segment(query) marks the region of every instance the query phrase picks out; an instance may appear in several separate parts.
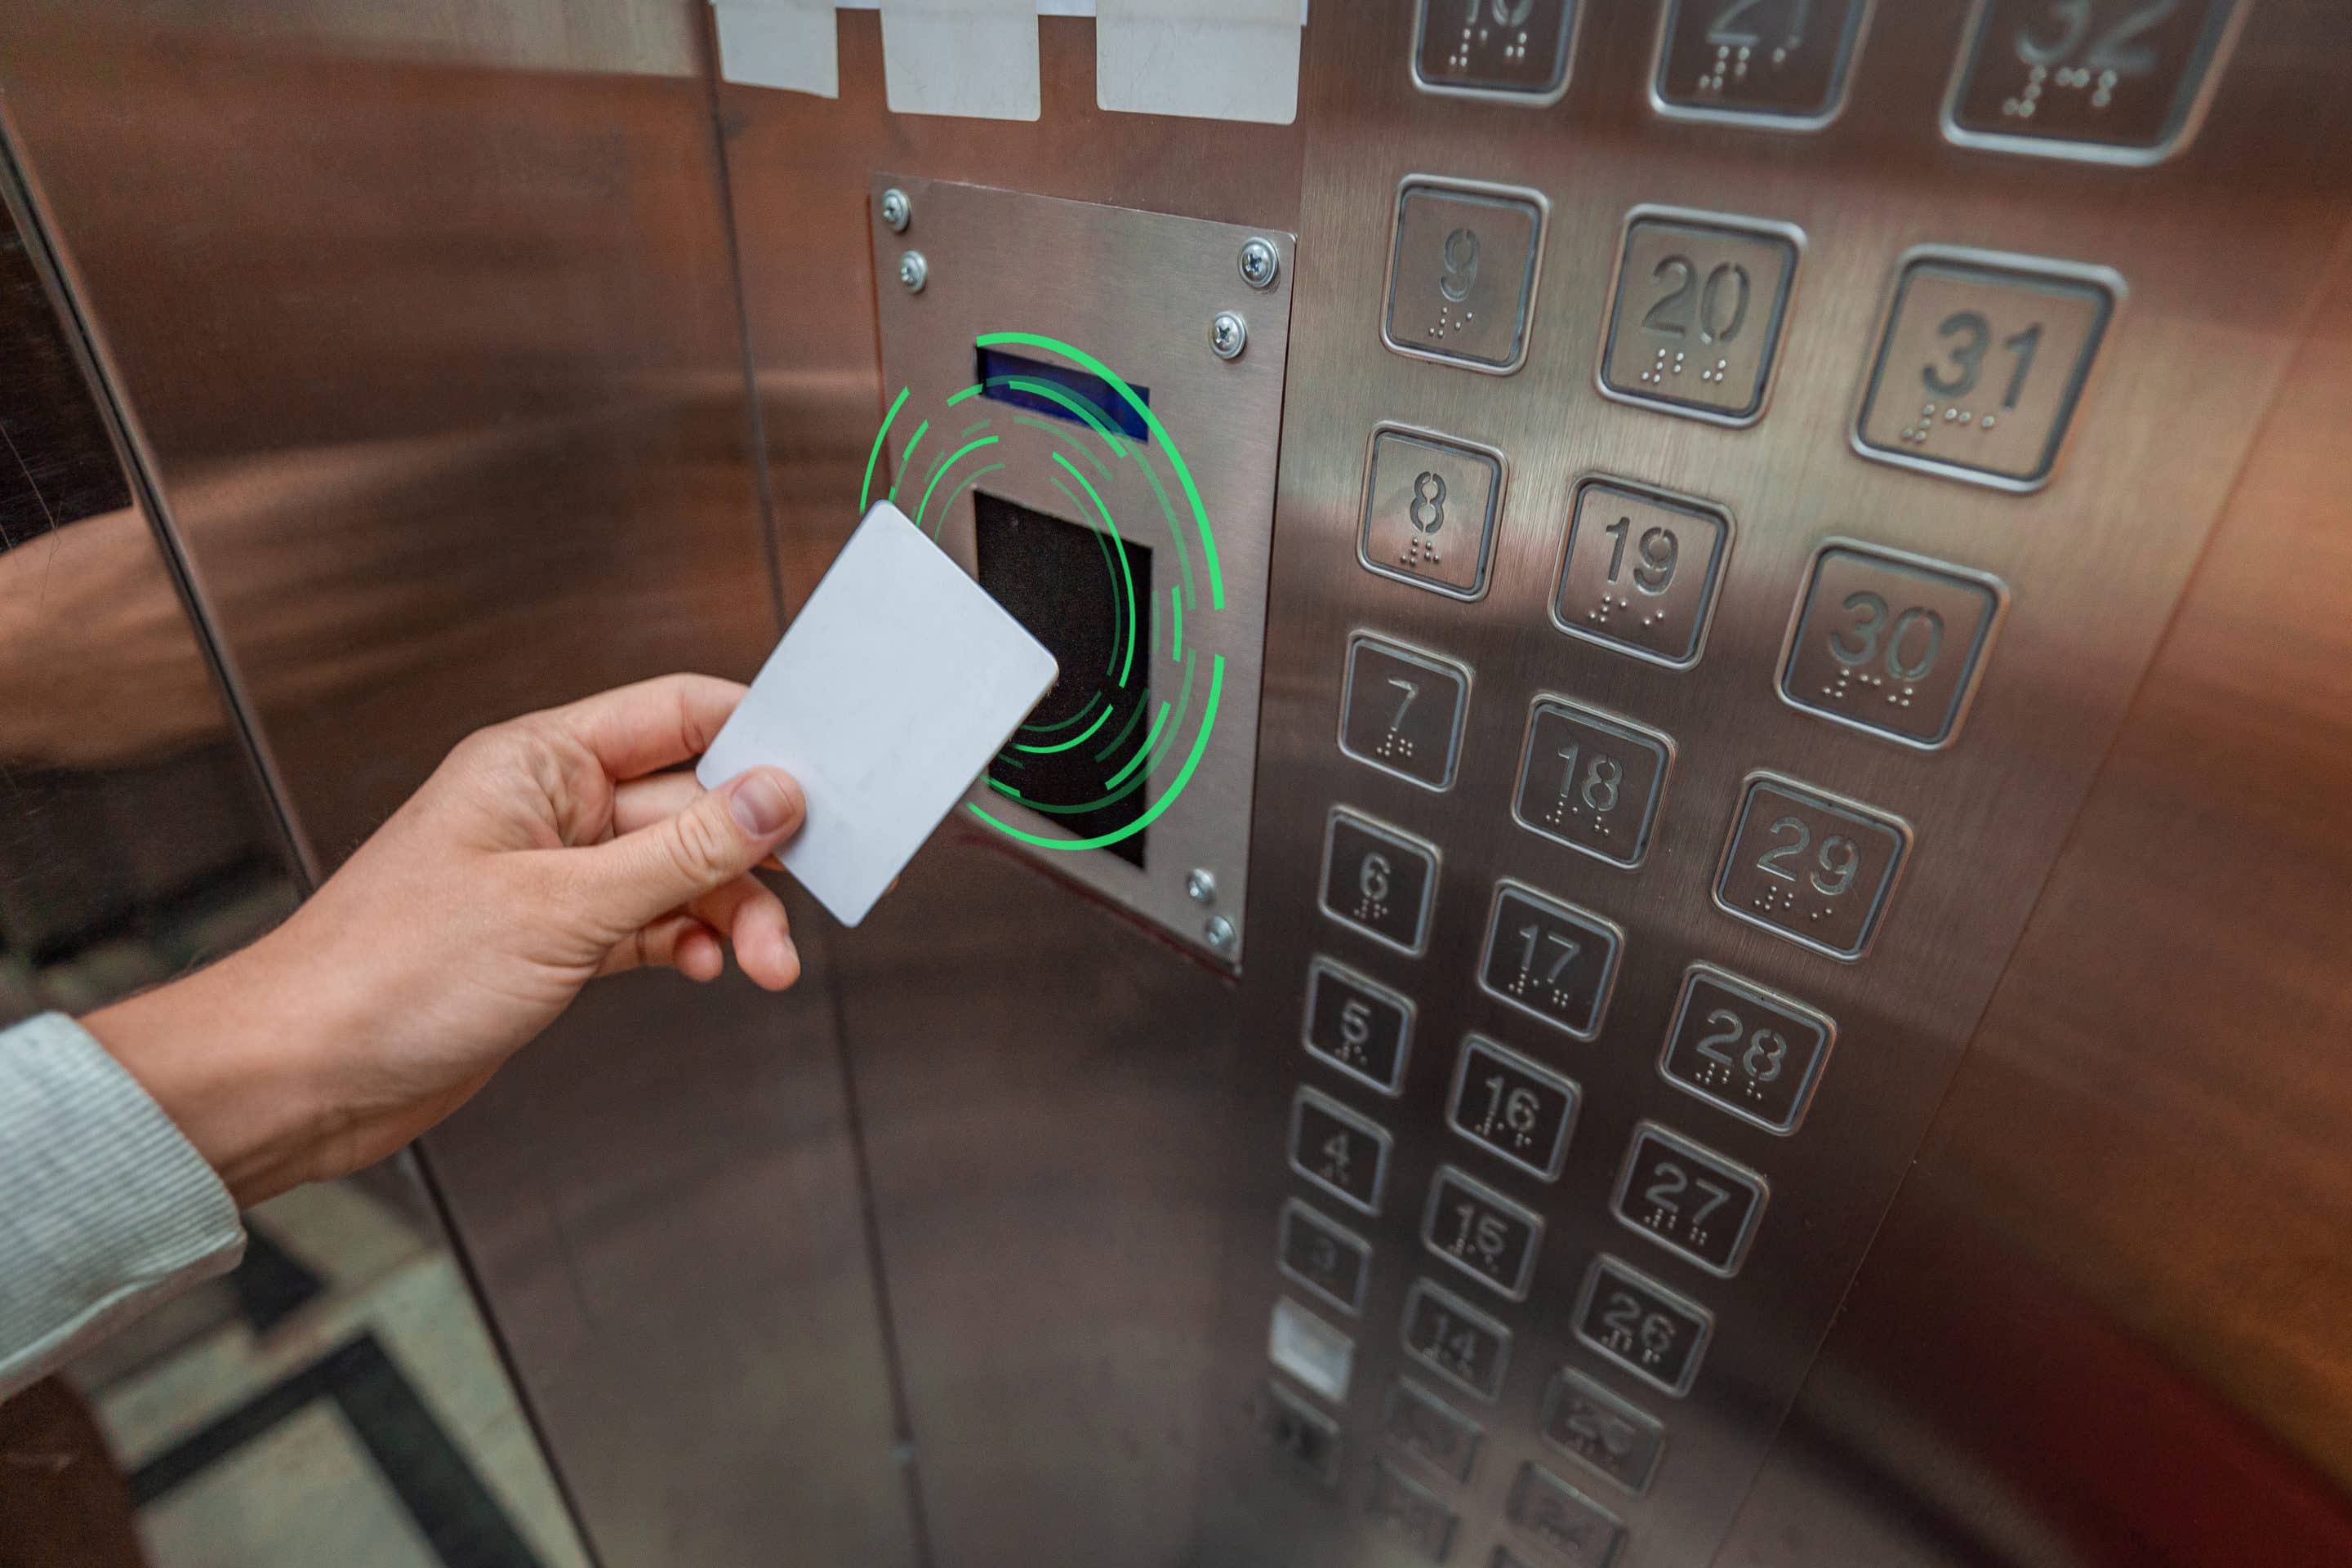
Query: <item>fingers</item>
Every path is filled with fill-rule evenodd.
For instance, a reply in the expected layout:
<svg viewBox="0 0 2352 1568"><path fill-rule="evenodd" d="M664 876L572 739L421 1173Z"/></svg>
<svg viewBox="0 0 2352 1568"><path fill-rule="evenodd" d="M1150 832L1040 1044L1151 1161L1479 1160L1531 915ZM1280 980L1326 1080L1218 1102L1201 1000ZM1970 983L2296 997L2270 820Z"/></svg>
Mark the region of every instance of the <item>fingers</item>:
<svg viewBox="0 0 2352 1568"><path fill-rule="evenodd" d="M579 901L578 912L617 938L648 926L660 917L728 886L757 865L800 826L806 806L798 784L780 769L755 768L699 796L680 812L598 845L537 853L561 857L569 895Z"/></svg>
<svg viewBox="0 0 2352 1568"><path fill-rule="evenodd" d="M801 964L783 904L773 890L748 875L694 902L688 911L716 931L725 934L745 975L766 990L780 991L789 988L799 978Z"/></svg>
<svg viewBox="0 0 2352 1568"><path fill-rule="evenodd" d="M704 752L748 689L740 683L703 675L676 674L618 688L553 710L547 716L594 754L610 778L629 779L681 763Z"/></svg>
<svg viewBox="0 0 2352 1568"><path fill-rule="evenodd" d="M689 773L660 773L622 784L615 788L612 818L612 834L616 837L656 824L688 809L704 793L702 784Z"/></svg>
<svg viewBox="0 0 2352 1568"><path fill-rule="evenodd" d="M719 937L710 927L689 913L678 912L663 916L612 947L598 970L599 974L616 973L641 967L670 966L695 981L707 982L717 979L724 971L723 949Z"/></svg>

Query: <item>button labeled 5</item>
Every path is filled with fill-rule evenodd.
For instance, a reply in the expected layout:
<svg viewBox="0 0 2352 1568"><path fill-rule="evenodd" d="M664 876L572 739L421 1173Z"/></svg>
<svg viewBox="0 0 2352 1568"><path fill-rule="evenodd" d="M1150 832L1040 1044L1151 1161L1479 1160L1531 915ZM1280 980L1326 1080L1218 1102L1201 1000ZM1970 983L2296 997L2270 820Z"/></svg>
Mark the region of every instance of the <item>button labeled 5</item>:
<svg viewBox="0 0 2352 1568"><path fill-rule="evenodd" d="M1670 1082L1742 1120L1778 1134L1790 1134L1802 1121L1834 1041L1835 1026L1826 1015L1710 965L1700 963L1687 969L1660 1059L1660 1073Z"/></svg>
<svg viewBox="0 0 2352 1568"><path fill-rule="evenodd" d="M1307 1050L1357 1080L1392 1097L1401 1090L1416 1008L1410 999L1320 956L1311 963L1303 1032Z"/></svg>

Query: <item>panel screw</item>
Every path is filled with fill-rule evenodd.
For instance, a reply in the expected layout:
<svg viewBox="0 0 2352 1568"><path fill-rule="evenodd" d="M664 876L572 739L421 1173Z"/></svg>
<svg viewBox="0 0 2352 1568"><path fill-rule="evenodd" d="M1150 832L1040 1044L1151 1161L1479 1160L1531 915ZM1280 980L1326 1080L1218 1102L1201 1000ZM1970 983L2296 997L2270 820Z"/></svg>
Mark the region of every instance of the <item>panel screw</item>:
<svg viewBox="0 0 2352 1568"><path fill-rule="evenodd" d="M1221 914L1210 918L1203 927L1203 940L1212 950L1220 952L1230 952L1235 938L1235 931L1230 920Z"/></svg>
<svg viewBox="0 0 2352 1568"><path fill-rule="evenodd" d="M925 287L928 276L928 264L921 251L910 249L903 253L898 262L898 276L903 286L911 293L919 293Z"/></svg>
<svg viewBox="0 0 2352 1568"><path fill-rule="evenodd" d="M1205 868L1193 868L1187 875L1185 887L1188 896L1196 902L1205 905L1213 903L1216 894L1216 881L1213 872Z"/></svg>
<svg viewBox="0 0 2352 1568"><path fill-rule="evenodd" d="M1210 331L1210 341L1213 350L1220 358L1229 361L1241 357L1246 344L1247 330L1245 320L1237 312L1228 310L1219 312L1213 320Z"/></svg>
<svg viewBox="0 0 2352 1568"><path fill-rule="evenodd" d="M903 233L908 226L911 217L911 203L905 191L892 186L883 193L880 201L880 210L884 222L893 232Z"/></svg>
<svg viewBox="0 0 2352 1568"><path fill-rule="evenodd" d="M1255 237L1244 242L1239 253L1238 265L1240 275L1250 287L1260 290L1269 288L1276 279L1280 264L1278 248L1267 239Z"/></svg>

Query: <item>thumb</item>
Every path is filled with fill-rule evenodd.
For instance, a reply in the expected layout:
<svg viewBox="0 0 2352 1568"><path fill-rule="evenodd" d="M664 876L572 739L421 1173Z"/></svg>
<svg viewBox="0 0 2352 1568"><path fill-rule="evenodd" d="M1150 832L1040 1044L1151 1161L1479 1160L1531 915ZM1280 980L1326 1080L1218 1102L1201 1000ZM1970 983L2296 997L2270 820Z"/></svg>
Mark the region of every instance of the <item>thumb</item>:
<svg viewBox="0 0 2352 1568"><path fill-rule="evenodd" d="M805 816L805 796L796 780L780 769L758 766L706 793L678 814L592 847L570 852L595 915L621 936L749 872L801 827Z"/></svg>

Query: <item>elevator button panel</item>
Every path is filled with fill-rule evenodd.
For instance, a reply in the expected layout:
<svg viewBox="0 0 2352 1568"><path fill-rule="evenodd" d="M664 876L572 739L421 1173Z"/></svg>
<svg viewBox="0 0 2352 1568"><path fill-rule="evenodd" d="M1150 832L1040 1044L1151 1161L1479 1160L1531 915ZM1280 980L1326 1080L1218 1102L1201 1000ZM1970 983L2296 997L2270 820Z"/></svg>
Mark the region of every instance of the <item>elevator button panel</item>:
<svg viewBox="0 0 2352 1568"><path fill-rule="evenodd" d="M1528 830L1622 868L1637 868L1644 858L1664 793L1674 743L1660 732L1562 699L1538 698L1531 709L1514 805L1515 818Z"/></svg>
<svg viewBox="0 0 2352 1568"><path fill-rule="evenodd" d="M1506 1325L1428 1279L1416 1279L1408 1293L1403 1315L1402 1342L1407 1353L1454 1386L1486 1403L1498 1398L1509 1357L1511 1335Z"/></svg>
<svg viewBox="0 0 2352 1568"><path fill-rule="evenodd" d="M1596 476L1579 483L1571 505L1551 614L1560 630L1645 660L1684 669L1698 662L1732 534L1729 517L1718 507Z"/></svg>
<svg viewBox="0 0 2352 1568"><path fill-rule="evenodd" d="M1343 752L1360 762L1433 791L1444 792L1454 785L1471 679L1469 671L1458 663L1362 633L1349 640L1339 742Z"/></svg>
<svg viewBox="0 0 2352 1568"><path fill-rule="evenodd" d="M1789 226L1647 207L1635 209L1627 224L1600 371L1601 390L1612 397L1723 424L1750 425L1761 418L1798 267L1802 238Z"/></svg>
<svg viewBox="0 0 2352 1568"><path fill-rule="evenodd" d="M1978 0L1949 91L1945 129L1955 141L2004 151L2130 163L2155 163L2177 151L2189 138L2237 17L2237 0Z"/></svg>
<svg viewBox="0 0 2352 1568"><path fill-rule="evenodd" d="M1391 1386L1382 1416L1383 1438L1399 1452L1413 1457L1453 1483L1466 1482L1472 1475L1484 1437L1479 1426L1407 1378L1398 1378Z"/></svg>
<svg viewBox="0 0 2352 1568"><path fill-rule="evenodd" d="M1853 434L1856 449L1866 457L2013 490L2032 490L2048 482L2123 289L2120 279L2103 269L1931 246L1908 253L1898 271Z"/></svg>
<svg viewBox="0 0 2352 1568"><path fill-rule="evenodd" d="M1878 930L1910 846L1910 831L1899 819L1776 774L1751 773L1717 873L1715 896L1719 909L1832 957L1854 961L1865 952Z"/></svg>
<svg viewBox="0 0 2352 1568"><path fill-rule="evenodd" d="M1559 100L1568 82L1580 0L1421 0L1412 67L1412 80L1422 90L1542 106Z"/></svg>
<svg viewBox="0 0 2352 1568"><path fill-rule="evenodd" d="M1572 1081L1509 1048L1474 1034L1465 1041L1458 1063L1449 1104L1448 1121L1455 1131L1527 1173L1547 1183L1557 1178L1565 1157L1579 1103L1579 1090Z"/></svg>
<svg viewBox="0 0 2352 1568"><path fill-rule="evenodd" d="M1433 1490L1408 1476L1387 1458L1376 1459L1365 1505L1367 1516L1379 1530L1421 1562L1443 1564L1451 1551L1457 1521L1456 1515Z"/></svg>
<svg viewBox="0 0 2352 1568"><path fill-rule="evenodd" d="M1295 1198L1285 1205L1277 1237L1279 1265L1283 1273L1332 1307L1351 1317L1360 1315L1372 1251L1368 1241Z"/></svg>
<svg viewBox="0 0 2352 1568"><path fill-rule="evenodd" d="M1423 1222L1423 1241L1429 1251L1513 1301L1526 1299L1546 1223L1538 1215L1450 1165L1440 1167L1431 1187Z"/></svg>
<svg viewBox="0 0 2352 1568"><path fill-rule="evenodd" d="M1621 931L1605 918L1507 880L1496 887L1479 981L1487 994L1581 1040L1598 1034L1614 979L1622 942Z"/></svg>
<svg viewBox="0 0 2352 1568"><path fill-rule="evenodd" d="M1487 591L1496 521L1503 498L1505 468L1502 455L1491 448L1434 433L1384 424L1374 431L1368 458L1364 509L1359 537L1359 560L1368 570L1457 598L1476 600Z"/></svg>
<svg viewBox="0 0 2352 1568"><path fill-rule="evenodd" d="M1983 574L1876 548L1839 542L1818 552L1792 626L1780 681L1781 694L1795 706L1909 745L1933 750L1949 743L1957 735L2002 607L2002 592L1998 582Z"/></svg>
<svg viewBox="0 0 2352 1568"><path fill-rule="evenodd" d="M1384 1194L1392 1140L1386 1131L1316 1089L1302 1088L1293 1102L1291 1163L1296 1172L1327 1194L1363 1214L1377 1215Z"/></svg>
<svg viewBox="0 0 2352 1568"><path fill-rule="evenodd" d="M1646 1492L1657 1470L1666 1442L1665 1427L1657 1419L1577 1368L1564 1367L1556 1374L1547 1391L1540 1426L1546 1439L1593 1472L1634 1495Z"/></svg>
<svg viewBox="0 0 2352 1568"><path fill-rule="evenodd" d="M1624 1527L1612 1514L1563 1479L1531 1462L1521 1467L1507 1505L1507 1519L1568 1568L1612 1568L1624 1540Z"/></svg>
<svg viewBox="0 0 2352 1568"><path fill-rule="evenodd" d="M1334 810L1328 825L1325 847L1322 906L1329 916L1398 951L1416 955L1425 949L1437 880L1437 851L1433 846L1349 811Z"/></svg>
<svg viewBox="0 0 2352 1568"><path fill-rule="evenodd" d="M1652 1121L1637 1125L1622 1169L1611 1208L1622 1224L1711 1273L1727 1279L1736 1275L1745 1261L1768 1203L1769 1188L1762 1175Z"/></svg>
<svg viewBox="0 0 2352 1568"><path fill-rule="evenodd" d="M1703 963L1686 970L1660 1058L1660 1071L1666 1080L1740 1120L1779 1134L1793 1133L1804 1118L1830 1056L1836 1030L1827 1015Z"/></svg>
<svg viewBox="0 0 2352 1568"><path fill-rule="evenodd" d="M1391 1097L1400 1091L1411 1048L1415 1006L1409 998L1327 959L1318 958L1310 967L1303 1036L1307 1051L1358 1082Z"/></svg>
<svg viewBox="0 0 2352 1568"><path fill-rule="evenodd" d="M1576 1336L1601 1356L1669 1394L1685 1394L1696 1379L1713 1331L1713 1317L1706 1310L1605 1253L1594 1261L1587 1276L1573 1323Z"/></svg>
<svg viewBox="0 0 2352 1568"><path fill-rule="evenodd" d="M1678 118L1713 120L1786 130L1811 130L1829 122L1842 108L1873 0L1664 0L1653 84L1653 101L1660 112Z"/></svg>
<svg viewBox="0 0 2352 1568"><path fill-rule="evenodd" d="M1531 190L1410 176L1399 187L1382 341L1394 352L1493 374L1509 374L1525 361L1535 306L1545 214L1544 197Z"/></svg>

